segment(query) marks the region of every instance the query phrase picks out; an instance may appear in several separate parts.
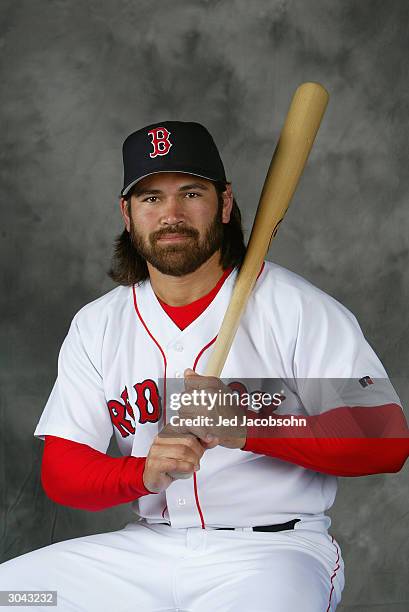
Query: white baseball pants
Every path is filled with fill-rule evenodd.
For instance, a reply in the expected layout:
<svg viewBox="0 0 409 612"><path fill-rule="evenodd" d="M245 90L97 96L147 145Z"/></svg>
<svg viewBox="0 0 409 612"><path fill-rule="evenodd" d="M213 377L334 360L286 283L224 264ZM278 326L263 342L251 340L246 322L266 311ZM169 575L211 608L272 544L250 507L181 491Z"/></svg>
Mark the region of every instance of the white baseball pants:
<svg viewBox="0 0 409 612"><path fill-rule="evenodd" d="M27 553L0 565L0 590L57 590L57 610L67 612L103 612L113 610L117 612L177 612L333 612L340 600L344 582L343 563L338 543L326 533L303 528L300 522L292 531L276 532L231 531L194 528L175 529L165 525L150 525L135 522L118 531L67 540ZM35 606L35 610L54 610L48 606ZM27 605L18 608L28 610Z"/></svg>

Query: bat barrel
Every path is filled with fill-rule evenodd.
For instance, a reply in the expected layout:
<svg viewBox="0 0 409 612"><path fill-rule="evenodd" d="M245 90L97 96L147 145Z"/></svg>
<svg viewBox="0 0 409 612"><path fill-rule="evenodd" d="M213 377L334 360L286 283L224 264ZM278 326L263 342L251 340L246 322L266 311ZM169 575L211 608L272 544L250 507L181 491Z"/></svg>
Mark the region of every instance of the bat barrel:
<svg viewBox="0 0 409 612"><path fill-rule="evenodd" d="M212 353L207 364L205 375L212 376L220 376L222 370L244 310L271 242L275 236L297 186L313 144L328 102L329 96L324 87L317 83L308 82L299 86L294 95L266 177L244 260L234 288L233 294Z"/></svg>

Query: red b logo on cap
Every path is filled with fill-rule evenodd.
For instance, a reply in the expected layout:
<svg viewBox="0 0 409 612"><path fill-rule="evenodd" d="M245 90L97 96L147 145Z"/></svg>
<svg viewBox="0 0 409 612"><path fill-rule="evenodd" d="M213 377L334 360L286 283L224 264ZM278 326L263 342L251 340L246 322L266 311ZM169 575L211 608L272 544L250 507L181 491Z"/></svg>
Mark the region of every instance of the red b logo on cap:
<svg viewBox="0 0 409 612"><path fill-rule="evenodd" d="M158 155L166 155L169 151L172 145L172 144L169 140L170 132L166 128L162 127L157 127L149 131L148 134L152 136L152 143L154 151L149 154L152 159Z"/></svg>

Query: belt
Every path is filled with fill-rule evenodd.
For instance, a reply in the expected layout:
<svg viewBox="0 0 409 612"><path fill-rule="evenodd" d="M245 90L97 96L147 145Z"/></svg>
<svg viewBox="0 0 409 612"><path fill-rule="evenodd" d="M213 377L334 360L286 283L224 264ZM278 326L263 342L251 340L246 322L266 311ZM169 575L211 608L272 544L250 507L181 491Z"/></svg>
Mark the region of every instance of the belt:
<svg viewBox="0 0 409 612"><path fill-rule="evenodd" d="M302 519L294 519L285 523L272 525L258 526L250 527L251 530L261 532L277 532L287 530L293 530L296 523ZM235 530L235 527L221 527L219 528L213 528L216 530ZM169 523L158 523L163 524L169 525ZM236 529L242 529L241 527Z"/></svg>
<svg viewBox="0 0 409 612"><path fill-rule="evenodd" d="M255 526L251 527L252 530L257 532L277 532L287 530L293 530L296 523L302 519L293 519L293 520L280 524L260 526ZM223 527L215 529L226 530L235 530L235 527Z"/></svg>

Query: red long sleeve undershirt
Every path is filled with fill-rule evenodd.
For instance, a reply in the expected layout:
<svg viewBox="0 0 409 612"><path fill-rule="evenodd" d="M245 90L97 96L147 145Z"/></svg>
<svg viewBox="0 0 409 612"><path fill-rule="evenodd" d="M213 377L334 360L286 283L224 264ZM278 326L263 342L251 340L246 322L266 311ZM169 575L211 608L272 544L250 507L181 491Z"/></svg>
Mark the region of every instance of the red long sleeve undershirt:
<svg viewBox="0 0 409 612"><path fill-rule="evenodd" d="M94 449L87 445L62 438L46 435L42 462L41 479L43 487L48 497L57 503L75 508L95 511L130 502L144 495L151 493L143 484L143 475L146 457L111 457Z"/></svg>
<svg viewBox="0 0 409 612"><path fill-rule="evenodd" d="M316 416L303 416L307 423L301 433L299 426L288 426L268 429L268 437L263 437L264 431L252 426L247 428L247 440L242 450L266 455L293 463L312 470L337 476L360 476L379 473L399 472L409 455L409 432L404 414L400 406L396 404L387 404L382 406L368 407L346 407L336 408ZM283 419L292 415L279 415Z"/></svg>
<svg viewBox="0 0 409 612"><path fill-rule="evenodd" d="M151 492L142 483L146 457L128 457L114 458L93 449L89 446L54 436L46 436L43 458L41 479L45 492L53 501L70 507L94 511L129 502ZM242 450L266 455L293 463L312 470L338 476L358 476L388 472L399 472L409 455L409 443L408 432L404 423L400 424L402 411L399 406L388 405L384 407L370 408L372 425L384 425L386 412L390 412L396 428L394 438L341 438L333 437L303 438L291 437L298 434L291 427L281 428L280 437L264 438L248 437ZM333 424L343 409L335 409L318 417L308 417L320 424L321 435L333 436Z"/></svg>
<svg viewBox="0 0 409 612"><path fill-rule="evenodd" d="M312 470L338 476L358 476L378 473L399 471L409 455L409 432L401 407L395 404L389 404L384 406L359 408L336 408L320 415L306 417L307 426L301 439L299 428L283 427L270 431L268 439L255 427L249 427L246 443L242 450L266 455L293 463ZM66 506L94 511L129 502L151 492L144 486L143 479L146 457L111 457L86 445L61 438L46 435L43 456L41 478L45 492L53 501ZM188 306L172 307L160 302L167 313L182 330L201 314L214 298L231 269L228 269L211 292Z"/></svg>

